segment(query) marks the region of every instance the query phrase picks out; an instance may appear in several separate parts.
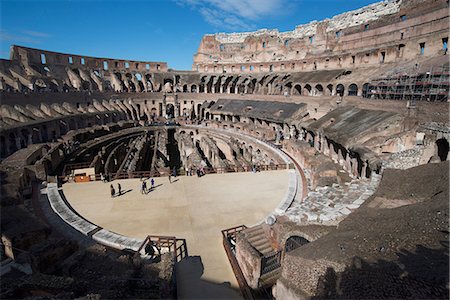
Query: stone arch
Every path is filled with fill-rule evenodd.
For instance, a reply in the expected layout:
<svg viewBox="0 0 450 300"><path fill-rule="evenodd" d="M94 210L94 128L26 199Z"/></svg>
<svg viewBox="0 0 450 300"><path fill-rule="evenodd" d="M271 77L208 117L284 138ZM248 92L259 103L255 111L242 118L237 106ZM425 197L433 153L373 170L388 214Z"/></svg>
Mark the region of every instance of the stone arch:
<svg viewBox="0 0 450 300"><path fill-rule="evenodd" d="M348 86L348 96L357 96L358 94L358 86L354 83L353 83Z"/></svg>
<svg viewBox="0 0 450 300"><path fill-rule="evenodd" d="M309 243L310 241L305 238L301 236L295 235L288 237L287 239L284 246L284 252L287 253L292 251L296 249Z"/></svg>
<svg viewBox="0 0 450 300"><path fill-rule="evenodd" d="M175 115L175 108L173 104L169 103L166 106L166 114L168 118L173 118Z"/></svg>
<svg viewBox="0 0 450 300"><path fill-rule="evenodd" d="M191 93L196 93L197 91L197 85L193 84L192 83L190 90Z"/></svg>
<svg viewBox="0 0 450 300"><path fill-rule="evenodd" d="M444 138L441 138L436 141L437 150L437 154L440 159L440 161L445 161L448 159L449 149L450 151L448 139Z"/></svg>
<svg viewBox="0 0 450 300"><path fill-rule="evenodd" d="M367 98L369 97L370 87L369 88L369 83L364 83L362 87L362 97Z"/></svg>
<svg viewBox="0 0 450 300"><path fill-rule="evenodd" d="M188 87L187 83L186 85L185 83L183 86L183 93L185 93L189 92Z"/></svg>
<svg viewBox="0 0 450 300"><path fill-rule="evenodd" d="M333 92L333 86L332 84L328 84L326 88L327 94L329 96L331 96Z"/></svg>
<svg viewBox="0 0 450 300"><path fill-rule="evenodd" d="M22 129L20 132L20 146L21 148L25 148L27 147L30 134L28 130L29 129Z"/></svg>
<svg viewBox="0 0 450 300"><path fill-rule="evenodd" d="M142 81L143 78L141 74L139 73L135 73L134 75L137 81L139 88L140 92L145 91L145 89L144 85Z"/></svg>
<svg viewBox="0 0 450 300"><path fill-rule="evenodd" d="M295 84L292 89L292 90L291 94L294 95L301 95L302 93L302 89L300 84Z"/></svg>
<svg viewBox="0 0 450 300"><path fill-rule="evenodd" d="M39 129L34 127L31 131L32 131L32 141L33 145L35 143L39 143L41 142L41 138L39 133Z"/></svg>
<svg viewBox="0 0 450 300"><path fill-rule="evenodd" d="M311 94L312 88L310 84L307 84L304 86L303 93L305 96L310 96Z"/></svg>
<svg viewBox="0 0 450 300"><path fill-rule="evenodd" d="M316 84L315 87L315 95L320 96L322 96L324 94L324 90L322 85L320 84Z"/></svg>
<svg viewBox="0 0 450 300"><path fill-rule="evenodd" d="M336 94L341 95L339 96L343 96L345 91L345 88L343 84L338 84L336 87Z"/></svg>
<svg viewBox="0 0 450 300"><path fill-rule="evenodd" d="M256 82L257 82L256 78L250 80L247 86L247 94L253 94L256 90Z"/></svg>

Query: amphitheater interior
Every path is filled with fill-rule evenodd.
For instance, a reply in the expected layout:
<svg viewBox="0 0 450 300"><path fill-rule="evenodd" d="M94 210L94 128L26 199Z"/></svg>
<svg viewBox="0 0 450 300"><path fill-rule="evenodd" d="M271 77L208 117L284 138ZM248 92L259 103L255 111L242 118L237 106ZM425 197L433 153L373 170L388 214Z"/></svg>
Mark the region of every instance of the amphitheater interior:
<svg viewBox="0 0 450 300"><path fill-rule="evenodd" d="M449 228L449 61L448 57L449 1L440 0L387 0L323 20L300 25L290 32L263 29L254 32L205 34L193 59L192 70L172 70L166 62L123 60L54 52L12 45L9 59L0 59L1 298L76 298L80 299L123 298L195 298L298 299L321 298L449 298L448 256ZM188 252L197 243L185 236L160 233L157 226L142 228L146 235L130 236L89 218L77 209L74 202L89 185L102 181L109 201L110 186L135 180L189 180L193 177L256 176L260 174L285 179L280 198L258 221L239 219L214 233L221 248L214 253L224 259L234 279L209 281L197 274L196 284L188 271L200 258ZM220 215L198 205L206 219L228 219L239 211ZM133 223L133 215L113 215L124 224ZM219 179L212 188L227 198ZM254 202L245 213L264 204ZM251 197L243 182L243 197ZM158 213L170 215L170 207ZM68 196L70 186L79 188Z"/></svg>

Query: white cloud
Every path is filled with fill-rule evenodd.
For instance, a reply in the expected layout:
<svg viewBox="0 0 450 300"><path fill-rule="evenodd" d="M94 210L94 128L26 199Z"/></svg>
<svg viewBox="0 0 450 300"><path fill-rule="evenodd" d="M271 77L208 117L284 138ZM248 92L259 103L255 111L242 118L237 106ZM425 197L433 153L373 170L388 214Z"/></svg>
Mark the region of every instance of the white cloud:
<svg viewBox="0 0 450 300"><path fill-rule="evenodd" d="M26 30L20 30L17 32L13 32L5 30L1 30L0 33L0 40L2 41L16 43L18 43L39 44L43 42L43 39L50 37L50 35L46 33L34 31Z"/></svg>
<svg viewBox="0 0 450 300"><path fill-rule="evenodd" d="M51 36L50 35L46 33L42 32L35 31L29 30L22 30L20 31L26 35L36 37L46 38Z"/></svg>
<svg viewBox="0 0 450 300"><path fill-rule="evenodd" d="M251 30L256 28L255 22L270 15L278 15L282 13L288 0L174 0L178 4L184 6L186 5L198 10L205 20L212 25L221 28L236 30Z"/></svg>

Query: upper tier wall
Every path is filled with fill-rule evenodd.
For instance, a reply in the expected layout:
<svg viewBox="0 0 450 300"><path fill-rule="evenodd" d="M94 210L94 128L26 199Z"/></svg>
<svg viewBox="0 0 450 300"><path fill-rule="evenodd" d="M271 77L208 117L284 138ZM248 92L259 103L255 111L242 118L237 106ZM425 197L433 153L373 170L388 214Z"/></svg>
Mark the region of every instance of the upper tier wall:
<svg viewBox="0 0 450 300"><path fill-rule="evenodd" d="M293 31L280 33L276 30L261 30L257 32L204 35L194 59L193 69L204 72L225 72L229 73L279 71L284 69L305 70L344 68L353 68L381 63L413 60L421 56L431 57L445 52L444 48L448 40L449 23L448 2L444 0L406 0L381 2L328 19L299 26Z"/></svg>
<svg viewBox="0 0 450 300"><path fill-rule="evenodd" d="M166 72L168 67L166 62L140 61L127 60L108 58L101 58L78 55L55 52L36 49L13 45L11 48L10 58L12 61L17 60L22 62L23 64L40 66L41 65L45 65L50 68L54 66L63 66L90 69L100 69L114 71L123 71L127 70L140 71L155 71Z"/></svg>

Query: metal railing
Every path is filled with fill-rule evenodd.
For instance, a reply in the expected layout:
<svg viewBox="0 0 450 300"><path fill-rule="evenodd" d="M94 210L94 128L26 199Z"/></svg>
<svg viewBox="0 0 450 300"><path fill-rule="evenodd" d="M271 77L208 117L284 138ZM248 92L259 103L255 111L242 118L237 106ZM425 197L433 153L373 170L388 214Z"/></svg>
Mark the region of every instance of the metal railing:
<svg viewBox="0 0 450 300"><path fill-rule="evenodd" d="M219 167L215 168L211 167L212 168L206 167L202 168L204 174L218 174L227 173L250 172L268 171L275 170L285 170L290 168L292 166L289 164L272 164L268 165L258 165L254 168L251 166ZM120 172L110 173L108 177L112 180L117 179L122 179L158 177L167 176L172 173L170 168L162 168L149 171L144 171ZM59 178L63 178L70 174L66 173L78 168L85 168L89 167L89 163L80 163L78 164L69 164L64 166L62 176ZM96 174L91 176L91 180L101 180L101 174ZM182 175L186 175L185 169L178 169L176 174ZM108 176L104 174L105 178Z"/></svg>
<svg viewBox="0 0 450 300"><path fill-rule="evenodd" d="M163 250L167 250L167 252L171 253L173 257L175 262L179 262L184 258L188 256L187 244L185 239L178 239L173 236L162 236L148 235L136 253L136 255L140 255L140 252L148 245L154 246L161 254Z"/></svg>
<svg viewBox="0 0 450 300"><path fill-rule="evenodd" d="M270 255L264 256L262 257L261 262L261 272L260 276L262 276L281 267L282 251L278 251Z"/></svg>
<svg viewBox="0 0 450 300"><path fill-rule="evenodd" d="M252 290L247 283L240 267L235 256L236 234L248 227L244 225L234 227L230 228L221 231L223 238L223 245L229 261L231 265L233 271L240 288L241 293L245 299L256 299L253 295Z"/></svg>

